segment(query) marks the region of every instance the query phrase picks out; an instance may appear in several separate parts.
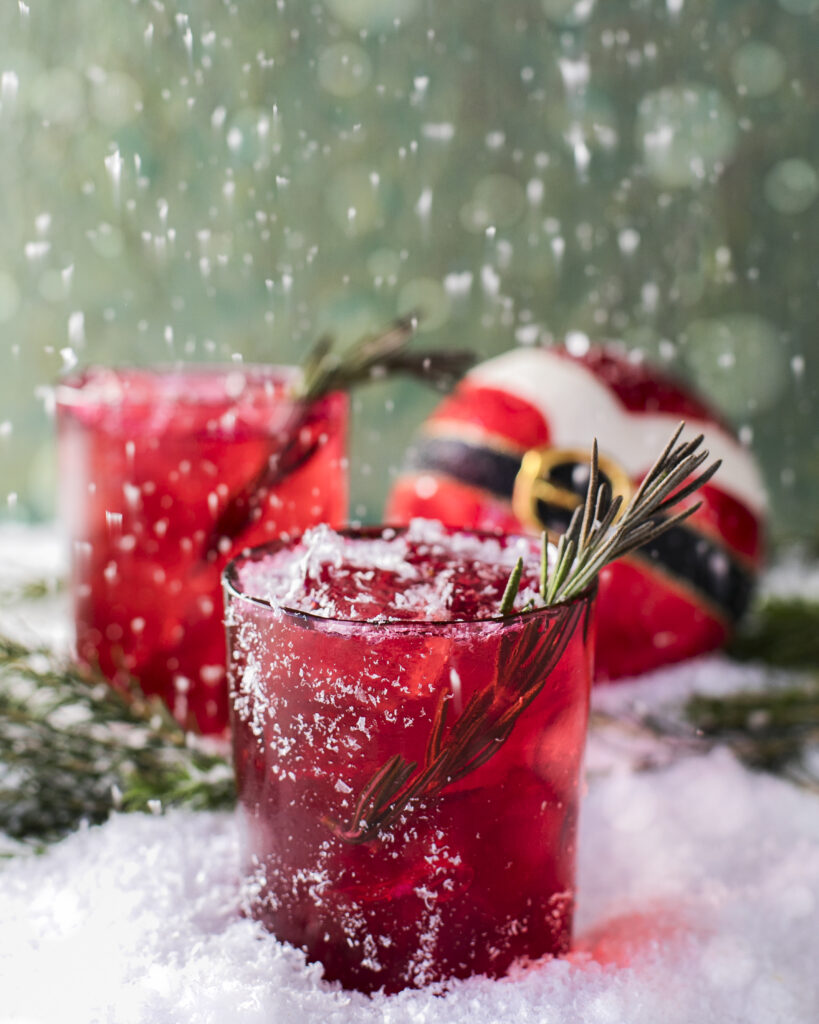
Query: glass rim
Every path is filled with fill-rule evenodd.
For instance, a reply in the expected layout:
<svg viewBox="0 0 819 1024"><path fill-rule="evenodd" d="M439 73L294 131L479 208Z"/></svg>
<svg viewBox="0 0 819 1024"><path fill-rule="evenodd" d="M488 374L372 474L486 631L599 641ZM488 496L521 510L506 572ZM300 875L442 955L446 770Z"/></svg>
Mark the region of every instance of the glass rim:
<svg viewBox="0 0 819 1024"><path fill-rule="evenodd" d="M413 632L429 628L437 631L445 628L478 627L485 625L510 625L539 617L552 617L562 609L591 603L596 595L598 584L596 578L579 594L572 598L549 605L509 614L465 619L355 619L337 616L327 616L275 603L266 598L246 593L240 587L238 576L238 563L258 560L266 555L299 544L306 530L285 540L281 538L246 549L230 560L223 570L221 576L222 585L228 597L238 599L260 607L280 612L294 619L301 619L316 626L350 626L378 630L384 629ZM408 526L384 523L359 527L346 527L336 530L339 535L349 537L375 537L390 529L397 534L406 532ZM444 526L447 530L485 539L535 541L535 537L529 534Z"/></svg>
<svg viewBox="0 0 819 1024"><path fill-rule="evenodd" d="M117 395L103 393L104 381L95 379L96 375L108 375L116 382L125 382L129 375L141 375L149 379L158 381L176 376L184 380L196 374L218 375L249 374L281 386L283 398L285 388L299 378L300 368L295 364L208 362L182 361L159 361L146 365L124 363L120 364L91 363L71 370L56 380L54 386L55 404L66 408L96 405L102 406L127 404L129 400L138 405L150 403L155 399L132 398L124 386ZM237 395L204 396L181 390L173 400L188 405L208 406L224 402L226 397L238 402L242 396L241 392ZM99 393L95 395L90 392L95 384L99 384Z"/></svg>

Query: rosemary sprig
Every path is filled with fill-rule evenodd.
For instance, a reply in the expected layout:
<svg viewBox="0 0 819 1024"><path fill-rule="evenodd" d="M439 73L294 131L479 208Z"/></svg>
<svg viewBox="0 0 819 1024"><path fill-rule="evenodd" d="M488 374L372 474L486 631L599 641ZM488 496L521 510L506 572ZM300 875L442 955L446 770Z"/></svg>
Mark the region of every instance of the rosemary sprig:
<svg viewBox="0 0 819 1024"><path fill-rule="evenodd" d="M321 336L305 357L301 373L293 390L293 407L280 432L277 450L261 464L257 472L227 502L204 545L204 563L211 562L243 532L252 521L272 490L286 477L308 461L320 446L323 428L317 405L321 399L334 392L345 391L365 382L405 374L424 382L439 390L450 389L474 361L474 354L467 350L453 350L409 352L405 348L419 324L417 315L407 315L396 320L385 330L375 335L364 336L341 353L330 336Z"/></svg>
<svg viewBox="0 0 819 1024"><path fill-rule="evenodd" d="M742 693L725 698L694 698L685 706L685 714L710 745L727 745L742 762L753 769L781 776L801 787L819 793L819 772L814 761L806 756L810 749L815 753L819 745L819 679L814 678L805 683L762 694Z"/></svg>
<svg viewBox="0 0 819 1024"><path fill-rule="evenodd" d="M700 735L711 741L729 745L741 760L751 767L771 772L782 772L799 763L807 746L819 744L819 678L815 677L788 686L756 693L739 693L724 697L694 696L685 703L684 714Z"/></svg>
<svg viewBox="0 0 819 1024"><path fill-rule="evenodd" d="M499 612L501 616L507 616L512 613L515 599L519 589L523 571L523 558L519 556L507 582L501 601Z"/></svg>
<svg viewBox="0 0 819 1024"><path fill-rule="evenodd" d="M112 688L110 684L45 648L31 648L0 634L0 831L33 844L56 840L84 822L101 823L113 809L158 811L171 805L210 810L232 806L235 799L233 776L226 757L187 738L159 699L148 699L136 689L126 697Z"/></svg>
<svg viewBox="0 0 819 1024"><path fill-rule="evenodd" d="M498 661L499 677L483 690L475 693L445 736L448 694L442 695L432 725L423 766L395 754L363 787L347 825L327 822L338 837L348 843L366 843L394 825L415 802L434 795L490 759L507 740L519 718L542 691L578 623L583 604L575 600L593 586L602 567L651 540L697 511L698 504L667 515L677 504L710 479L720 466L718 461L697 474L710 455L700 450L702 435L689 442L678 443L685 425L681 422L618 520L622 499L609 500L608 485L599 479L597 441L592 446L589 482L585 502L576 509L566 533L559 539L555 567L549 576L545 536L541 541L540 596L543 608L555 607L555 615L541 622L522 623L520 632L505 635ZM500 616L511 616L523 571L523 559L517 559L500 603Z"/></svg>
<svg viewBox="0 0 819 1024"><path fill-rule="evenodd" d="M702 434L688 442L678 443L685 425L681 422L665 448L649 471L626 507L622 510L622 496L610 501L608 485L599 478L597 441L593 444L588 487L585 502L576 509L567 530L558 543L556 563L542 599L548 605L574 598L590 585L607 564L649 543L668 529L693 515L701 505L695 504L669 515L670 511L712 478L722 464L718 460L697 474L709 457L708 450L699 450L704 438Z"/></svg>
<svg viewBox="0 0 819 1024"><path fill-rule="evenodd" d="M439 390L449 390L474 362L474 354L467 350L429 350L410 352L405 347L419 324L419 314L412 313L397 319L384 331L373 336L364 336L342 352L338 351L332 338L326 335L319 338L304 360L301 378L294 395L301 402L314 402L330 392L348 390L362 383L402 374L407 374Z"/></svg>
<svg viewBox="0 0 819 1024"><path fill-rule="evenodd" d="M18 584L4 585L0 584L0 605L9 605L21 602L38 601L45 598L55 597L65 588L65 581L59 577L32 579Z"/></svg>
<svg viewBox="0 0 819 1024"><path fill-rule="evenodd" d="M431 726L422 765L396 754L373 775L359 795L349 822L343 825L328 819L326 823L339 838L350 845L369 842L395 825L412 804L435 795L490 760L507 740L519 718L542 690L549 675L561 657L581 616L590 606L579 604L563 605L545 629L524 628L503 638L499 663L507 667L503 686L492 685L473 694L463 711L446 732L450 693L442 693Z"/></svg>

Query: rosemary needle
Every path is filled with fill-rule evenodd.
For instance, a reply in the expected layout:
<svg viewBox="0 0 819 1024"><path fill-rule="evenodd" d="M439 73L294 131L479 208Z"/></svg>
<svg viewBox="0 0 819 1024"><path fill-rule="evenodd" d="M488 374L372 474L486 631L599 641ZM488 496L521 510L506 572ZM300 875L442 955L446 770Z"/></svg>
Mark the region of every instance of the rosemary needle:
<svg viewBox="0 0 819 1024"><path fill-rule="evenodd" d="M574 601L592 586L604 566L648 542L695 512L697 505L666 514L711 478L719 466L719 461L701 470L709 455L700 449L703 437L680 443L684 424L680 423L620 517L621 499L609 500L607 483L599 477L597 441L592 446L589 480L585 501L575 511L567 530L558 543L554 570L548 575L548 554L545 537L541 538L540 593L543 608L555 606L554 616L527 629L509 633L503 640L499 676L488 687L473 694L460 716L446 729L447 701L441 700L432 727L423 765L395 755L363 787L347 824L327 822L339 839L352 844L370 841L396 824L415 802L430 797L490 760L507 740L519 718L542 691L584 614L588 614L589 602ZM512 616L523 573L523 558L518 559L511 573L500 604L500 616Z"/></svg>

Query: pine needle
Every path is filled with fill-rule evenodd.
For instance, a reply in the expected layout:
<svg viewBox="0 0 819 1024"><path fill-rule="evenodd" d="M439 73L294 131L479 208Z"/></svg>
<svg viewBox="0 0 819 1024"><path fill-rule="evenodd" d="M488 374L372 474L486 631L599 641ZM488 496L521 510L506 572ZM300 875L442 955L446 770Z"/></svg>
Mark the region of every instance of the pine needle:
<svg viewBox="0 0 819 1024"><path fill-rule="evenodd" d="M227 756L186 736L159 699L147 699L136 689L126 698L106 681L43 648L32 649L0 633L0 830L16 839L35 844L57 840L83 823L102 823L113 810L138 811L180 807L215 809L231 807L235 800L233 776Z"/></svg>

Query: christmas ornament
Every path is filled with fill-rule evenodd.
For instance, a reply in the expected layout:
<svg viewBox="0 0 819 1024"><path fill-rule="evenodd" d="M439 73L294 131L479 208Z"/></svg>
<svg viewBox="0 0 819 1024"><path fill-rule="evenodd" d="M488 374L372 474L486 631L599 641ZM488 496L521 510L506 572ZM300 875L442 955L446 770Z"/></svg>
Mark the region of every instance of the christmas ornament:
<svg viewBox="0 0 819 1024"><path fill-rule="evenodd" d="M765 505L764 488L753 457L711 410L685 388L613 347L593 348L578 356L561 349L519 348L476 367L426 422L388 501L386 518L402 524L417 516L439 519L449 525L485 529L563 532L586 491L590 447L598 437L600 474L626 505L677 421L686 419L687 435L703 433L710 453L723 461L719 473L695 496L702 506L689 518L600 573L596 678L609 679L636 674L714 649L727 640L748 604L761 563Z"/></svg>

